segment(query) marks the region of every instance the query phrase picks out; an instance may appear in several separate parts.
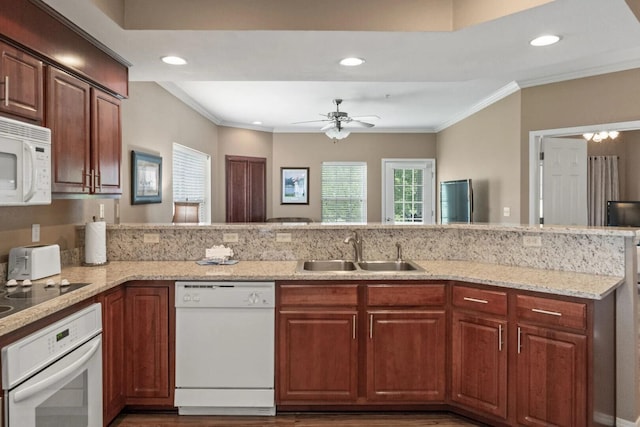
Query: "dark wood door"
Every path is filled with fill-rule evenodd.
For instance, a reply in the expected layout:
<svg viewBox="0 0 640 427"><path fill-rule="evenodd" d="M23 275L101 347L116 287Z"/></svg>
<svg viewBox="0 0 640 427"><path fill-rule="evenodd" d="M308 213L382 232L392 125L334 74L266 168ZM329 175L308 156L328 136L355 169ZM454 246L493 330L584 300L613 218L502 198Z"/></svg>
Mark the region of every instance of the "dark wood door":
<svg viewBox="0 0 640 427"><path fill-rule="evenodd" d="M372 401L398 401L411 402L444 401L445 395L446 371L446 317L444 311L422 311L418 310L374 311L369 310L367 314L368 318L367 357L367 400Z"/></svg>
<svg viewBox="0 0 640 427"><path fill-rule="evenodd" d="M92 136L91 140L92 168L94 172L93 192L105 194L121 194L121 124L120 101L116 98L96 89L92 89L92 106L91 113L92 123L91 130Z"/></svg>
<svg viewBox="0 0 640 427"><path fill-rule="evenodd" d="M125 339L125 292L123 287L118 287L115 291L109 292L100 299L103 305L103 399L104 404L103 411L103 422L106 427L121 411L125 405L124 387Z"/></svg>
<svg viewBox="0 0 640 427"><path fill-rule="evenodd" d="M127 357L126 362L126 400L128 405L173 405L173 391L170 333L171 324L169 310L174 306L170 302L170 286L132 286L128 285L126 289L126 325L127 329L126 338Z"/></svg>
<svg viewBox="0 0 640 427"><path fill-rule="evenodd" d="M44 84L43 63L30 55L5 43L0 42L0 111L9 114L32 120L39 124L43 121L44 101Z"/></svg>
<svg viewBox="0 0 640 427"><path fill-rule="evenodd" d="M358 365L357 311L353 310L339 311L284 311L279 313L278 328L277 381L278 403L293 402L297 403L310 402L315 403L330 402L354 402L357 397Z"/></svg>
<svg viewBox="0 0 640 427"><path fill-rule="evenodd" d="M507 349L504 339L506 335L506 321L498 320L484 316L466 314L454 311L453 315L452 336L452 400L474 409L503 418L507 417Z"/></svg>
<svg viewBox="0 0 640 427"><path fill-rule="evenodd" d="M517 352L517 420L520 425L537 426L578 427L587 425L587 340L586 336L520 324L518 330L520 347Z"/></svg>
<svg viewBox="0 0 640 427"><path fill-rule="evenodd" d="M52 192L89 193L91 189L90 124L90 104L91 96L90 85L62 71L49 67L48 75L46 115L45 124L51 129L52 145Z"/></svg>
<svg viewBox="0 0 640 427"><path fill-rule="evenodd" d="M261 158L234 156L226 156L226 222L264 222L266 219L266 158Z"/></svg>

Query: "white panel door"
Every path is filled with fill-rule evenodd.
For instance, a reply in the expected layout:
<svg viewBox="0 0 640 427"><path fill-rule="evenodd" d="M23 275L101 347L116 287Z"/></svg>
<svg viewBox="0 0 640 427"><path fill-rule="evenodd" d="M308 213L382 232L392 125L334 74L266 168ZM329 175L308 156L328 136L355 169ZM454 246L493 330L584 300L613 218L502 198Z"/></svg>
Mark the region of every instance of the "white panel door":
<svg viewBox="0 0 640 427"><path fill-rule="evenodd" d="M543 138L541 150L544 154L542 165L542 208L544 224L571 225L587 225L588 221L587 186L587 142L582 139L560 138Z"/></svg>
<svg viewBox="0 0 640 427"><path fill-rule="evenodd" d="M382 187L383 191L382 198L382 222L389 224L435 224L435 159L382 159L383 180Z"/></svg>

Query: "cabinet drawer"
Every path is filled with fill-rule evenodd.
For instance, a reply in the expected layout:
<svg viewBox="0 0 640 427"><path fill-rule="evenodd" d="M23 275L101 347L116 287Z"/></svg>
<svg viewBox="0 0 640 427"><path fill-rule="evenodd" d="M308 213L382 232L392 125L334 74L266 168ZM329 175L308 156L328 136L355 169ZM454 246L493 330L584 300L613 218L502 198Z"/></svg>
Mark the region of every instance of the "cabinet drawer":
<svg viewBox="0 0 640 427"><path fill-rule="evenodd" d="M586 329L586 304L582 303L566 301L531 296L517 295L516 306L518 320L528 320L555 326L561 326L579 329Z"/></svg>
<svg viewBox="0 0 640 427"><path fill-rule="evenodd" d="M506 316L507 312L507 296L506 292L482 289L458 285L454 285L452 298L454 307L474 310L479 312Z"/></svg>
<svg viewBox="0 0 640 427"><path fill-rule="evenodd" d="M280 285L279 290L279 301L280 305L310 306L357 306L358 298L357 285Z"/></svg>
<svg viewBox="0 0 640 427"><path fill-rule="evenodd" d="M384 284L380 285L367 285L367 306L425 306L436 305L440 306L445 304L445 290L444 285L387 285Z"/></svg>

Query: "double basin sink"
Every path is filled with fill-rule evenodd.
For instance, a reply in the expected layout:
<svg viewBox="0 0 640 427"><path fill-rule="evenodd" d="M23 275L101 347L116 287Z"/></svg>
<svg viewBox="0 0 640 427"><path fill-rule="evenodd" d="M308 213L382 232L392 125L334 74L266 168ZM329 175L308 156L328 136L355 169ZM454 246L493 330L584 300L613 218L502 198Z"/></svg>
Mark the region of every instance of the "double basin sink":
<svg viewBox="0 0 640 427"><path fill-rule="evenodd" d="M389 272L422 272L425 270L413 262L408 260L390 261L363 261L359 262L344 260L307 260L298 262L297 271L302 272L370 272L374 273Z"/></svg>

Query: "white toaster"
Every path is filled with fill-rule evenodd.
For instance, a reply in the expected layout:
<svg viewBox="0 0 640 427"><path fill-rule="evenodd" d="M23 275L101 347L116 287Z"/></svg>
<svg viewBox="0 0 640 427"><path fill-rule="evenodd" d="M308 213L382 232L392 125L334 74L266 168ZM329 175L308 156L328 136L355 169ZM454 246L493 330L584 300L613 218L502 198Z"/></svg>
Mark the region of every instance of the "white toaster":
<svg viewBox="0 0 640 427"><path fill-rule="evenodd" d="M25 280L26 279L34 280L53 275L60 274L61 270L60 251L59 245L56 244L52 245L37 245L12 248L9 253L8 270L7 279Z"/></svg>

